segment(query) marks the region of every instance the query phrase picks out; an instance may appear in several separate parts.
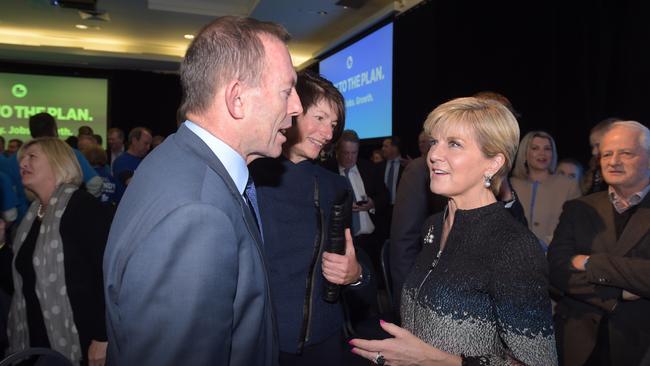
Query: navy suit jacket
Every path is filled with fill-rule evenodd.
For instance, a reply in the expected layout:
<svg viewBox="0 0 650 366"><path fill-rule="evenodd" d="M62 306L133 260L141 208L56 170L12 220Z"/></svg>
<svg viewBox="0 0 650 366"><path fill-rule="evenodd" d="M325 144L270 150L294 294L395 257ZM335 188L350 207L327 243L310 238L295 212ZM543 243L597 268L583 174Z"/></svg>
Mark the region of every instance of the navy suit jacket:
<svg viewBox="0 0 650 366"><path fill-rule="evenodd" d="M383 182L385 177L387 165L387 161L385 160L378 164L378 168L382 182ZM396 191L400 182L405 169L404 165L400 164L399 165L396 186ZM390 187L386 187L388 188L386 189L390 191ZM397 192L394 193L397 194ZM389 203L390 205L390 200Z"/></svg>
<svg viewBox="0 0 650 366"><path fill-rule="evenodd" d="M178 132L167 139L141 163L120 204L111 229L104 259L105 294L107 303L108 363L112 365L273 365L277 363L277 338L260 235L251 212L222 164L205 143L185 126L181 126Z"/></svg>

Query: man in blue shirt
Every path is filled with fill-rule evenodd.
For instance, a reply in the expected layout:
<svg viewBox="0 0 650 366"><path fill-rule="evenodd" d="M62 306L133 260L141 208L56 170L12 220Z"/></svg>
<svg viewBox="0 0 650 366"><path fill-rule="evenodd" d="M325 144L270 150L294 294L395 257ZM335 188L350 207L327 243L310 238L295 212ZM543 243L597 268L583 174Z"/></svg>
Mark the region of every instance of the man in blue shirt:
<svg viewBox="0 0 650 366"><path fill-rule="evenodd" d="M16 220L17 216L17 199L13 184L9 176L2 172L0 172L0 219L4 220L5 222L10 223Z"/></svg>
<svg viewBox="0 0 650 366"><path fill-rule="evenodd" d="M140 163L150 150L152 139L152 133L148 128L142 127L136 127L129 132L128 139L128 150L115 159L113 166L113 175L117 182L116 200L118 203L135 171Z"/></svg>
<svg viewBox="0 0 650 366"><path fill-rule="evenodd" d="M4 174L9 180L12 190L16 196L16 202L17 216L15 219L18 223L20 221L27 210L29 203L25 194L20 175L16 154L9 157L0 157L0 172Z"/></svg>

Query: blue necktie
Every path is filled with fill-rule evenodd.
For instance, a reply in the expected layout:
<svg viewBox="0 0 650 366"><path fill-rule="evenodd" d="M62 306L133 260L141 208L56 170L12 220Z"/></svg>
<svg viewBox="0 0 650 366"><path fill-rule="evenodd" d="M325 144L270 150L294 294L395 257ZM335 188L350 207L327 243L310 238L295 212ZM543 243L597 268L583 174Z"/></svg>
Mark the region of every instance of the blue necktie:
<svg viewBox="0 0 650 366"><path fill-rule="evenodd" d="M360 213L358 212L353 212L352 215L352 234L355 235L360 229ZM349 168L345 168L344 171L346 177L349 183L354 197L356 202L356 196L354 193L354 186L349 176Z"/></svg>
<svg viewBox="0 0 650 366"><path fill-rule="evenodd" d="M386 183L390 193L390 200L391 204L393 204L395 200L394 183L393 185L394 179L394 166L396 162L396 161L393 160L388 162L390 166L389 167L388 175Z"/></svg>
<svg viewBox="0 0 650 366"><path fill-rule="evenodd" d="M249 175L249 179L246 186L245 190L246 200L252 213L257 225L261 235L263 235L261 219L259 213L259 209L257 199L256 189L253 181Z"/></svg>

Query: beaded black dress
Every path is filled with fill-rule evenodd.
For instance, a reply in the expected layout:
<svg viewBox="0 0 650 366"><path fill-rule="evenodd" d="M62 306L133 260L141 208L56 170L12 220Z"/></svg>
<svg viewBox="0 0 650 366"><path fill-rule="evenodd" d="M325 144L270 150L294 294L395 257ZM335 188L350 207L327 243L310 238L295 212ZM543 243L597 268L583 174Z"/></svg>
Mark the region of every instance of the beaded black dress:
<svg viewBox="0 0 650 366"><path fill-rule="evenodd" d="M467 357L471 364L490 365L504 365L517 364L553 366L558 364L548 289L548 268L544 254L534 234L511 216L501 202L475 209L456 211L453 226L449 233L444 251L440 253L440 240L444 216L441 212L428 219L423 230L423 248L404 285L401 310L403 326L427 343L446 352Z"/></svg>

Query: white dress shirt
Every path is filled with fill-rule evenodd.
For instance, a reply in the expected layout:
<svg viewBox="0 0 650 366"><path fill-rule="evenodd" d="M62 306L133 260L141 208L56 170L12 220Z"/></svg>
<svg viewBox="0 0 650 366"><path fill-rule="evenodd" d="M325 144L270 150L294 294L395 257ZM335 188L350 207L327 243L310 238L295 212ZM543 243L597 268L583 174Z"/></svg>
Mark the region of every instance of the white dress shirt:
<svg viewBox="0 0 650 366"><path fill-rule="evenodd" d="M363 181L356 165L350 168L348 173L350 182L353 190L355 202L360 201L367 197ZM353 233L353 235L370 234L374 232L375 227L367 211L358 211L359 217L359 223L360 227L357 233ZM345 169L341 166L339 166L339 174L345 177Z"/></svg>

